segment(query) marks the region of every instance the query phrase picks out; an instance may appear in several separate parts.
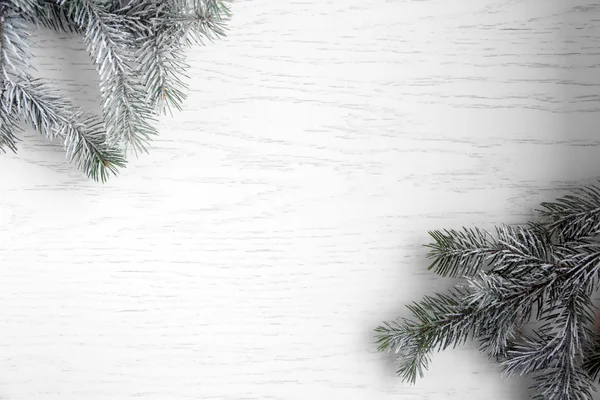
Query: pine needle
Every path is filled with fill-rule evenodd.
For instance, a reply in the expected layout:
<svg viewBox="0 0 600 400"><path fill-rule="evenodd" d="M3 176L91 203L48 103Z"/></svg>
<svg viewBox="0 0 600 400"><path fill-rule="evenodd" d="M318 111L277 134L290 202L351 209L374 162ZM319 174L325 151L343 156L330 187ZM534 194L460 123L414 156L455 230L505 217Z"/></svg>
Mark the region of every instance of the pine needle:
<svg viewBox="0 0 600 400"><path fill-rule="evenodd" d="M591 298L600 287L600 186L589 186L575 191L553 202L543 204L542 219L525 227L498 226L493 233L478 229L443 230L430 232L433 242L428 245L431 262L429 269L442 276L461 279L450 292L434 294L408 306L411 317L385 322L375 330L379 350L392 352L398 356L398 375L406 382L413 383L425 373L433 353L474 340L479 343L481 351L497 361L504 375L528 375L533 378L535 398L542 400L590 400L600 377L600 341L595 325L595 310ZM524 325L535 321L540 326L530 335L522 334Z"/></svg>
<svg viewBox="0 0 600 400"><path fill-rule="evenodd" d="M60 137L63 142L68 160L74 163L84 174L97 181L104 181L126 165L126 151L131 150L136 154L147 152L150 142L157 134L155 126L157 114L172 113L173 109L181 110L186 97L188 65L185 61L185 49L194 44L203 44L207 40L223 37L230 14L226 0L0 0L0 134L0 152L17 151L19 121L27 122L48 138ZM99 92L103 99L103 117L88 115L72 104L48 82L35 78L35 69L30 65L32 43L29 38L32 24L61 32L69 32L81 35L100 78Z"/></svg>

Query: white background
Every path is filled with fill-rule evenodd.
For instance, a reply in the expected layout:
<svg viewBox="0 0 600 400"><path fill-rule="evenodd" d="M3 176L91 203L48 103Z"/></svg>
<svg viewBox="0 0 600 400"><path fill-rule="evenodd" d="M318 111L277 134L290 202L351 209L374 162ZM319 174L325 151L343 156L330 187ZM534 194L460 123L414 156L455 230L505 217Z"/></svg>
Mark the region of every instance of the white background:
<svg viewBox="0 0 600 400"><path fill-rule="evenodd" d="M599 175L600 9L581 1L444 0L435 1L375 0L235 1L229 38L191 51L191 91L183 112L159 120L160 136L153 142L150 154L133 160L120 177L103 186L87 180L66 162L59 146L47 143L30 129L25 132L17 155L0 155L0 398L4 400L239 399L516 399L528 399L524 380L500 378L494 365L470 346L435 356L429 374L414 387L399 382L389 357L375 351L373 329L383 320L406 314L403 304L451 284L428 273L424 247L429 229L522 222L533 216L539 201L550 200L568 188L593 181ZM74 100L88 108L100 104L95 73L80 41L42 32L36 35L39 75L55 78Z"/></svg>

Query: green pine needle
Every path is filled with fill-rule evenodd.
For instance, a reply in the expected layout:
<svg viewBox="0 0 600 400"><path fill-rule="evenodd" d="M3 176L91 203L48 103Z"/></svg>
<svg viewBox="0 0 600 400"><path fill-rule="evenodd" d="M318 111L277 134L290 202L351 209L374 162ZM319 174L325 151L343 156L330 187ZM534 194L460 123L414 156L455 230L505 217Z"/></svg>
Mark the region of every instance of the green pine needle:
<svg viewBox="0 0 600 400"><path fill-rule="evenodd" d="M230 12L225 0L0 0L0 126L0 151L17 151L19 120L30 123L41 133L49 138L61 137L68 159L90 178L103 182L126 165L125 152L130 149L135 153L146 152L152 138L157 134L155 126L157 114L163 114L182 109L187 89L187 76L186 49L192 44L201 44L208 40L223 37ZM80 109L68 103L63 95L51 88L51 83L34 78L35 70L30 64L32 43L29 38L32 24L63 32L69 32L81 35L100 78L100 94L103 99L103 118L84 114Z"/></svg>
<svg viewBox="0 0 600 400"><path fill-rule="evenodd" d="M447 230L430 232L433 242L428 245L431 262L429 269L441 275L461 279L449 293L427 296L407 307L412 317L385 322L375 330L378 349L396 354L398 358L398 375L406 382L413 383L422 376L429 365L433 353L474 340L479 343L481 351L496 360L505 375L532 375L535 398L547 400L589 400L595 390L594 383L600 381L600 340L595 326L596 310L590 298L600 287L600 241L597 234L600 227L600 186L590 186L575 191L553 202L543 204L542 220L523 227L499 226L494 234L478 229ZM521 332L525 324L534 321L540 324L530 336Z"/></svg>

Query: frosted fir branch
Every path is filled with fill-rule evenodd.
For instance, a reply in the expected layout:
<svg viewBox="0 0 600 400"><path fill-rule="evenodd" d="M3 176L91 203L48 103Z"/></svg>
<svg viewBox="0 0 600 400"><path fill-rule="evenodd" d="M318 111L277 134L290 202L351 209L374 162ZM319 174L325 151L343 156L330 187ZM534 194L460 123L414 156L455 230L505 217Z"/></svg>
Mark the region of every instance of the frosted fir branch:
<svg viewBox="0 0 600 400"><path fill-rule="evenodd" d="M5 97L8 110L11 115L19 114L38 131L49 139L60 138L66 151L67 159L75 165L90 178L104 182L111 175L116 175L118 169L125 166L125 161L122 151L118 148L107 144L106 137L102 122L94 116L87 116L68 102L62 94L49 87L42 81L33 79L23 80L6 81Z"/></svg>
<svg viewBox="0 0 600 400"><path fill-rule="evenodd" d="M565 280L564 285L566 291L565 295L570 295L573 290L582 290L589 296L599 289L600 281L600 243L592 240L587 239L576 242L568 242L558 247L558 251L561 257L561 273Z"/></svg>
<svg viewBox="0 0 600 400"><path fill-rule="evenodd" d="M533 314L535 305L539 298L544 298L552 285L556 284L556 279L551 279L532 285L512 285L499 276L491 275L481 272L478 278L471 278L466 285L461 285L446 295L438 294L426 297L422 300L408 306L414 319L401 318L394 321L386 322L375 330L379 351L387 350L397 355L399 366L397 372L402 379L412 384L422 375L429 365L431 353L464 344L469 339L478 339L482 350L491 356L500 359L511 356L508 349L515 349L513 342L519 329ZM548 316L549 309L545 307L541 309ZM517 347L518 352L523 353L523 348ZM507 367L508 373L514 371ZM520 361L513 357L514 362Z"/></svg>
<svg viewBox="0 0 600 400"><path fill-rule="evenodd" d="M0 11L5 12L2 10L11 9L17 12L30 14L34 12L39 6L39 0L0 0Z"/></svg>
<svg viewBox="0 0 600 400"><path fill-rule="evenodd" d="M90 0L72 0L64 3L67 8L68 16L83 33L84 37L84 42L96 65L98 73L101 79L101 92L104 98L103 105L109 141L115 145L122 144L136 152L146 152L151 137L155 135L156 131L152 124L156 120L152 110L146 103L144 97L145 90L135 76L131 65L134 31L144 29L138 18L108 13L97 3Z"/></svg>
<svg viewBox="0 0 600 400"><path fill-rule="evenodd" d="M600 383L600 338L597 332L593 332L591 335L591 346L587 350L584 356L583 368L587 373L590 378L596 383Z"/></svg>
<svg viewBox="0 0 600 400"><path fill-rule="evenodd" d="M552 368L544 368L547 372L535 377L533 389L537 392L533 395L533 400L592 400L595 389L591 384L589 377L585 371L578 365L568 364L559 366Z"/></svg>
<svg viewBox="0 0 600 400"><path fill-rule="evenodd" d="M189 67L186 61L185 48L193 44L201 44L206 41L225 36L225 24L229 16L229 10L225 2L212 0L194 1L147 1L133 0L118 11L124 15L136 17L147 28L142 32L136 31L137 52L135 62L137 66L136 75L140 76L147 93L146 100L160 114L172 113L173 109L181 110L188 87L187 82L189 78L186 73Z"/></svg>
<svg viewBox="0 0 600 400"><path fill-rule="evenodd" d="M534 398L542 400L553 399L575 399L588 400L592 398L593 387L591 378L584 369L579 360L583 358L591 345L591 329L594 321L591 300L581 291L558 303L552 312L546 313L541 320L544 324L535 331L535 337L525 337L521 344L516 344L507 352L507 356L502 365L506 375L515 374L534 374L534 388L537 394Z"/></svg>
<svg viewBox="0 0 600 400"><path fill-rule="evenodd" d="M426 246L430 249L427 255L429 259L433 260L428 269L432 270L442 276L458 277L461 276L472 276L497 258L503 249L487 231L476 229L469 229L465 228L461 231L453 230L434 231L428 232L435 242Z"/></svg>
<svg viewBox="0 0 600 400"><path fill-rule="evenodd" d="M18 125L18 120L15 115L8 113L6 107L0 107L0 152L6 153L8 149L16 154L17 148L17 143L20 139L15 135L21 131ZM0 94L0 100L4 103L6 100L4 94Z"/></svg>
<svg viewBox="0 0 600 400"><path fill-rule="evenodd" d="M595 186L581 189L550 204L544 220L523 227L499 226L493 235L483 230L473 229L433 231L429 257L433 260L429 268L442 275L462 278L449 295L434 294L408 306L413 316L384 323L375 330L378 349L390 351L398 355L398 374L403 380L413 383L429 366L432 352L458 345L469 339L477 340L482 351L499 362L506 375L529 375L533 377L535 398L541 400L590 400L594 390L593 382L600 380L600 334L595 331L595 309L590 298L600 287L600 237L596 233L596 203L600 203L600 188ZM542 324L532 335L524 335L521 328L531 320Z"/></svg>
<svg viewBox="0 0 600 400"><path fill-rule="evenodd" d="M187 85L184 80L188 79L186 71L189 67L185 61L185 55L181 42L181 34L164 22L174 13L174 6L168 1L163 2L151 1L132 1L118 12L138 18L145 27L143 31L138 32L135 39L137 50L135 54L136 75L139 76L146 91L145 101L159 114L172 113L173 108L181 111L183 102L186 98Z"/></svg>
<svg viewBox="0 0 600 400"><path fill-rule="evenodd" d="M572 194L568 194L552 202L545 202L541 204L542 208L540 212L547 220L547 230L553 234L558 235L565 240L575 240L596 235L600 232L600 187L592 185L586 187L575 189Z"/></svg>
<svg viewBox="0 0 600 400"><path fill-rule="evenodd" d="M30 38L29 29L24 20L20 18L16 10L5 6L0 19L0 79L4 80L8 79L9 75L22 75L27 74L34 69L30 62L32 57L30 49L32 45Z"/></svg>
<svg viewBox="0 0 600 400"><path fill-rule="evenodd" d="M503 304L498 303L494 295L483 296L476 305L465 301L466 293L456 289L448 294L436 294L432 296L427 296L422 300L407 306L412 313L414 319L401 318L394 321L385 322L375 330L378 347L379 351L388 351L397 355L399 366L397 372L402 379L413 384L417 378L422 377L429 364L432 352L443 350L463 344L470 338L490 336L488 326L494 321L498 324L506 325L504 334L507 338L512 336L514 320L510 318L517 310L512 311L508 308L502 308ZM486 343L491 352L500 352L497 347L505 347L507 344L491 343ZM512 306L518 308L518 300ZM494 314L493 321L488 320ZM504 321L510 321L507 325Z"/></svg>
<svg viewBox="0 0 600 400"><path fill-rule="evenodd" d="M62 2L58 0L38 0L38 6L34 9L32 14L24 17L29 22L35 25L44 27L58 32L71 33L76 32L80 33L78 28L72 24L68 17L66 9L62 6Z"/></svg>
<svg viewBox="0 0 600 400"><path fill-rule="evenodd" d="M22 8L31 6L30 2L25 1L16 3L4 1L0 1L0 151L5 153L9 150L16 153L18 139L17 135L20 131L17 116L10 112L10 100L7 96L7 83L11 75L22 75L33 69L29 62L31 58L29 35L26 25L18 17L17 11L21 11Z"/></svg>
<svg viewBox="0 0 600 400"><path fill-rule="evenodd" d="M157 112L161 114L172 113L172 109L182 110L183 103L187 96L186 91L188 87L184 80L188 78L185 72L188 67L182 50L173 48L168 44L172 39L167 32L155 32L142 45L137 58L138 69L147 93L146 101L154 106Z"/></svg>
<svg viewBox="0 0 600 400"><path fill-rule="evenodd" d="M210 41L225 36L225 28L231 14L227 1L219 0L175 0L171 2L175 5L176 13L165 19L163 23L174 28L181 36L186 44L190 45L195 44L203 44L206 40Z"/></svg>
<svg viewBox="0 0 600 400"><path fill-rule="evenodd" d="M426 297L421 302L412 304L408 306L412 311L416 321L404 318L385 322L375 330L377 339L378 350L392 352L398 356L398 366L397 373L405 382L414 383L418 377L422 377L430 362L433 349L437 347L445 348L445 344L450 342L451 338L456 338L460 335L469 335L469 328L464 329L464 325L471 327L474 316L458 312L460 304L454 296L438 294L433 297ZM451 307L456 313L449 315L440 312L440 308L448 311Z"/></svg>
<svg viewBox="0 0 600 400"><path fill-rule="evenodd" d="M185 49L188 45L223 36L225 23L230 14L225 1L199 0L0 0L0 85L3 109L0 113L0 151L16 150L19 116L31 123L47 136L58 135L63 140L68 157L91 176L103 180L124 164L123 156L116 154L117 148L131 149L136 153L145 151L156 130L153 125L157 112L162 113L181 108L186 95L186 74ZM30 63L28 34L31 27L26 24L33 24L61 32L74 32L81 35L99 75L103 110L103 120L85 115L77 108L67 107L62 114L58 112L63 105L61 96L50 95L50 87L33 79L33 68ZM32 97L21 106L5 99L7 95L21 94L19 101L26 98L25 94L39 89L45 103L36 103ZM34 118L33 110L40 111L41 119Z"/></svg>
<svg viewBox="0 0 600 400"><path fill-rule="evenodd" d="M492 268L495 274L502 274L509 269L514 276L517 270L526 271L531 267L546 268L553 265L556 261L551 251L552 244L547 237L532 229L503 225L496 228L496 236L488 232L477 228L472 229L431 231L430 235L435 241L427 246L430 250L427 255L432 261L428 269L432 270L442 276L454 277L473 276L484 270Z"/></svg>

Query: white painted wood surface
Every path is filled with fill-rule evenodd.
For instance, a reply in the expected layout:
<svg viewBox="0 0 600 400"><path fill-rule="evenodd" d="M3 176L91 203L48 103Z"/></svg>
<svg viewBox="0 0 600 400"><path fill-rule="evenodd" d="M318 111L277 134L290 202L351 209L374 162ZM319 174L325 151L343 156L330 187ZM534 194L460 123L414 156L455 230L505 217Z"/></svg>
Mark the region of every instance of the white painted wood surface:
<svg viewBox="0 0 600 400"><path fill-rule="evenodd" d="M400 383L388 358L374 350L372 329L382 320L404 313L403 304L449 284L425 272L427 229L524 221L540 201L554 198L560 190L591 181L599 175L600 8L584 1L441 0L433 1L373 0L235 1L229 38L192 52L192 90L184 112L160 121L160 134L149 155L133 161L120 177L103 186L87 181L63 160L63 152L27 130L17 155L1 155L0 218L0 398L4 400L239 399L528 399L523 381L500 379L494 365L469 347L436 356L429 374L414 387ZM90 106L99 104L94 71L78 40L38 33L40 75L55 77L76 100Z"/></svg>

